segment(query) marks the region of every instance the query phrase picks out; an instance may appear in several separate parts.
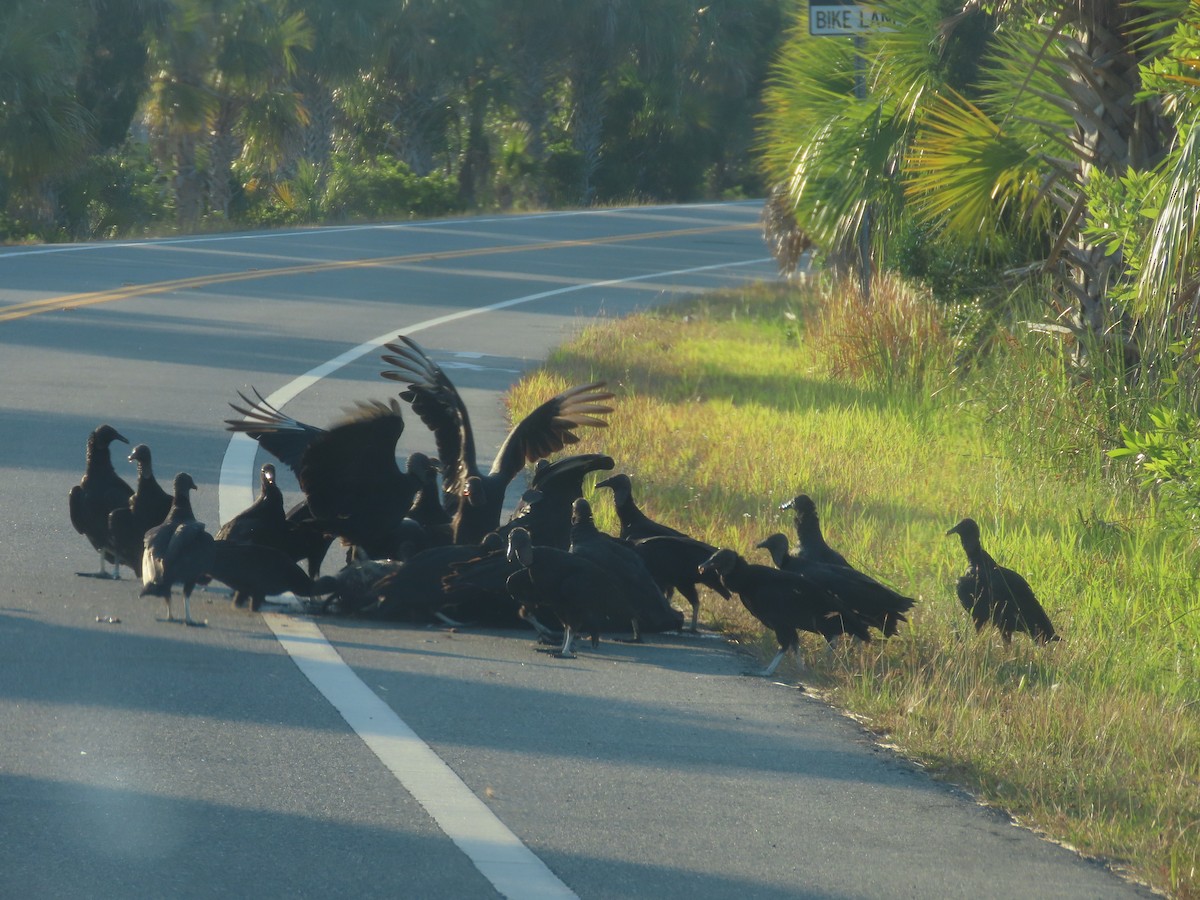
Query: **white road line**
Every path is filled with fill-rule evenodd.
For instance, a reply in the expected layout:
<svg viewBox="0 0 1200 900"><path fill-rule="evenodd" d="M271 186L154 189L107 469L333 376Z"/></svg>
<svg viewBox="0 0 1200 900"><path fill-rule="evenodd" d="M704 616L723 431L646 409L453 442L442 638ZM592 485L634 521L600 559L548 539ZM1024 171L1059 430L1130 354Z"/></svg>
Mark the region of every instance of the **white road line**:
<svg viewBox="0 0 1200 900"><path fill-rule="evenodd" d="M467 856L502 896L516 900L579 900L576 894L553 874L547 866L520 841L405 722L356 676L313 622L306 619L266 612L263 617L293 661L440 827Z"/></svg>
<svg viewBox="0 0 1200 900"><path fill-rule="evenodd" d="M293 661L436 822L501 894L514 900L576 897L491 811L401 718L357 677L311 621L266 612L263 617ZM278 408L323 378L404 334L408 335L457 320L575 291L770 262L768 258L709 265L569 286L533 294L425 320L367 341L289 382L265 398ZM223 522L251 503L257 479L253 467L258 444L242 433L232 436L222 463L218 492L218 517Z"/></svg>

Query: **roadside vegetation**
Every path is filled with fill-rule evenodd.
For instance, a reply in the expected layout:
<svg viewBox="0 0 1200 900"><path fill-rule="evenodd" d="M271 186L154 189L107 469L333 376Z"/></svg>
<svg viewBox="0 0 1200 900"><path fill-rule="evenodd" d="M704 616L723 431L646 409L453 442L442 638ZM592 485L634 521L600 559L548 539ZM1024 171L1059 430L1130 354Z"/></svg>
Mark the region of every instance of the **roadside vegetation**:
<svg viewBox="0 0 1200 900"><path fill-rule="evenodd" d="M828 650L820 637L804 636L804 669L780 670L859 718L884 741L1023 822L1179 897L1200 897L1200 609L1196 609L1196 536L1163 512L1139 482L1132 463L1108 458L1121 439L1098 425L1105 411L1094 387L1073 381L1056 342L1027 331L997 333L986 355L964 362L961 326L928 293L889 278L880 280L873 305L864 308L855 287L820 281L806 286L762 286L689 300L671 309L592 327L513 392L514 411L535 403L549 390L598 377L620 391L610 429L588 439L588 449L603 449L634 479L635 497L651 515L718 546L732 547L752 561L770 564L755 544L775 530L794 538L790 514L777 506L801 491L816 499L827 539L858 566L920 602L894 639ZM1020 634L1007 647L993 628L977 635L953 588L967 564L957 539L944 532L966 514L979 520L989 552L1028 577L1064 641L1041 647ZM774 639L739 606L709 593L703 599L701 624L724 630L765 661L774 652ZM611 505L597 499L598 524L616 532Z"/></svg>
<svg viewBox="0 0 1200 900"><path fill-rule="evenodd" d="M705 5L666 0L564 2L560 0L466 0L452 3L373 0L5 0L0 43L0 241L63 241L254 227L398 219L463 212L760 196L763 184L751 153L767 68L781 39L786 0L753 0Z"/></svg>

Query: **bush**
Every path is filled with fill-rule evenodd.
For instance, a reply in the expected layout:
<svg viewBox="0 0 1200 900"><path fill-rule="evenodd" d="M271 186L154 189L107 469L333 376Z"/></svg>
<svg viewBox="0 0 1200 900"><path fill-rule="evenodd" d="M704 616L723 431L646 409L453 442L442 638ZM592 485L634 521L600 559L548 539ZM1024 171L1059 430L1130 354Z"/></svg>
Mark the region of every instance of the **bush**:
<svg viewBox="0 0 1200 900"><path fill-rule="evenodd" d="M1111 458L1132 458L1139 468L1143 485L1157 488L1163 507L1162 513L1167 520L1194 529L1200 519L1200 423L1195 415L1167 407L1159 407L1148 413L1152 427L1143 431L1122 426L1121 431L1124 446L1108 451Z"/></svg>
<svg viewBox="0 0 1200 900"><path fill-rule="evenodd" d="M41 240L45 242L106 239L128 236L143 236L163 231L173 221L173 208L168 187L150 160L147 146L130 142L115 150L85 158L72 172L53 183L46 195L49 202L36 212L13 205L0 218L0 240L11 241Z"/></svg>
<svg viewBox="0 0 1200 900"><path fill-rule="evenodd" d="M379 156L368 162L353 162L343 157L334 158L332 173L325 187L323 206L326 216L337 219L366 218L382 219L437 216L461 210L456 180L438 173L422 177L415 175L408 166L395 158Z"/></svg>

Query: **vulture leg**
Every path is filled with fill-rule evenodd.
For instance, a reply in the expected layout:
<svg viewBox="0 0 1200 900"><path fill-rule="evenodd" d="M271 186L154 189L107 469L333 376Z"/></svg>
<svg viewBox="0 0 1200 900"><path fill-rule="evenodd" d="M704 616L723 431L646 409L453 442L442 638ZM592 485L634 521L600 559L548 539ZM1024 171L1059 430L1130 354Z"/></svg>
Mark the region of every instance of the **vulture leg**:
<svg viewBox="0 0 1200 900"><path fill-rule="evenodd" d="M758 673L763 677L770 677L774 673L786 652L786 648L781 648L773 659L762 672Z"/></svg>
<svg viewBox="0 0 1200 900"><path fill-rule="evenodd" d="M577 658L572 649L573 637L571 626L565 626L563 644L560 650L552 654L555 658L572 659Z"/></svg>

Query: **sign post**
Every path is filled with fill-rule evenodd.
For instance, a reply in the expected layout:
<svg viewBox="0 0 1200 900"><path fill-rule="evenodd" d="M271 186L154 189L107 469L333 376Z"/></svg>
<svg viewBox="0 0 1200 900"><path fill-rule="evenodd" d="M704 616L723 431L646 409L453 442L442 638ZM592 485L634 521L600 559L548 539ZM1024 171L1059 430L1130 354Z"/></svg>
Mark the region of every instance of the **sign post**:
<svg viewBox="0 0 1200 900"><path fill-rule="evenodd" d="M863 35L874 32L891 30L889 19L874 5L853 0L809 0L809 34L814 37L837 36L853 36L855 48L855 98L861 101L866 99L864 62L862 57ZM858 236L861 288L864 301L869 303L871 274L871 208L869 204L863 213Z"/></svg>

